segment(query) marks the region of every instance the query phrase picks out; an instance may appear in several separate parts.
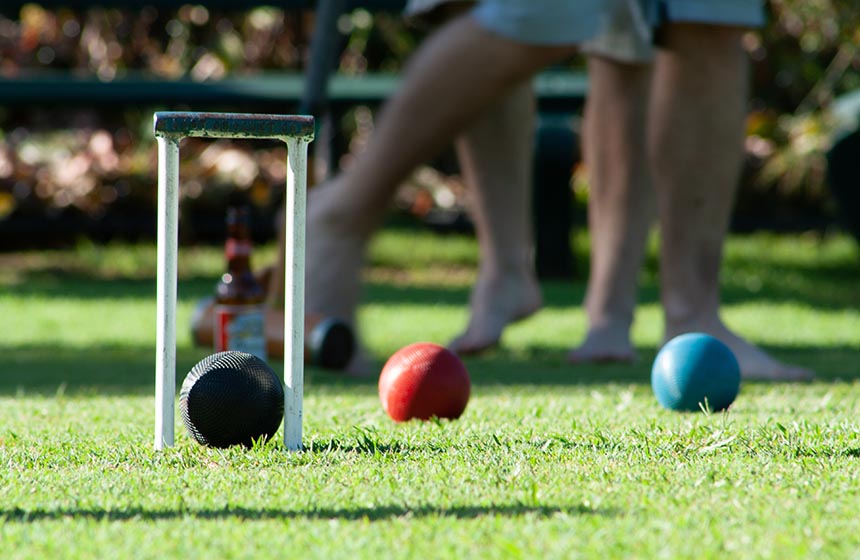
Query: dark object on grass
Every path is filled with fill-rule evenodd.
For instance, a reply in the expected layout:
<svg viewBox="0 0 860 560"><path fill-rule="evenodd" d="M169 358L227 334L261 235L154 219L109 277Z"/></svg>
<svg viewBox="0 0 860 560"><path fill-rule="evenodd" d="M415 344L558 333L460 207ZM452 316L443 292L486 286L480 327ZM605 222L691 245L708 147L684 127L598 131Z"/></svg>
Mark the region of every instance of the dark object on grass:
<svg viewBox="0 0 860 560"><path fill-rule="evenodd" d="M355 351L355 335L350 325L340 319L329 317L324 317L312 314L305 314L305 363L333 370L342 370L350 363Z"/></svg>
<svg viewBox="0 0 860 560"><path fill-rule="evenodd" d="M191 436L202 445L221 448L237 445L251 446L255 440L270 438L277 430L283 418L284 406L284 391L280 379L264 361L250 354L233 351L227 351L214 354L202 360L192 368L183 382L180 393L179 407L183 421Z"/></svg>
<svg viewBox="0 0 860 560"><path fill-rule="evenodd" d="M827 182L839 208L840 217L844 227L860 242L860 130L856 130L842 138L832 147L827 156L828 163Z"/></svg>

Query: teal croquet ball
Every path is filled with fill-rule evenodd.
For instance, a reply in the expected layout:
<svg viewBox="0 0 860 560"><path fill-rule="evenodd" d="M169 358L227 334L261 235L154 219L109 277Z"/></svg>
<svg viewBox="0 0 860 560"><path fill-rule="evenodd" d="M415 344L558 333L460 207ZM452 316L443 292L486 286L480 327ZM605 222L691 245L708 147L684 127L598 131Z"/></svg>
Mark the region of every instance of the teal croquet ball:
<svg viewBox="0 0 860 560"><path fill-rule="evenodd" d="M741 379L739 365L732 351L723 343L712 336L701 333L687 333L674 338L664 345L657 355L653 364L651 376L652 389L659 403L667 409L679 411L697 411L706 405L712 412L728 408L734 401L739 391Z"/></svg>

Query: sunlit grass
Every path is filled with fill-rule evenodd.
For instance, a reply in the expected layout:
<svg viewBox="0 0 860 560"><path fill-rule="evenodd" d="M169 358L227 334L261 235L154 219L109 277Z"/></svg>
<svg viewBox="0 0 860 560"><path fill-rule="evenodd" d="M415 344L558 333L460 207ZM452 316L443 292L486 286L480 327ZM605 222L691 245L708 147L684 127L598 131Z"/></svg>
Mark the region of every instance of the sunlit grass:
<svg viewBox="0 0 860 560"><path fill-rule="evenodd" d="M303 558L421 558L716 557L765 558L854 557L860 549L860 520L856 514L860 444L860 262L855 244L843 237L756 236L730 239L723 274L725 320L744 335L784 359L817 369L819 378L809 385L745 383L735 404L725 415L676 414L659 408L649 386L650 362L663 334L654 253L648 258L633 335L640 359L632 365L571 367L564 354L584 336L583 278L544 284L545 310L506 331L501 349L466 360L473 382L472 399L459 421L393 424L379 406L374 379L354 379L311 368L305 381L304 453L286 453L277 438L253 449L212 450L194 444L177 423L177 447L159 453L152 450L155 323L155 247L81 245L76 251L2 255L0 309L5 325L0 347L0 553L1 558L269 558L283 554ZM372 246L360 327L377 366L397 348L420 339L444 343L463 327L478 254L474 239L387 229ZM219 248L181 248L178 378L209 351L192 347L186 326L198 298L209 295L224 264ZM254 263L270 263L274 247L259 248ZM586 271L583 238L576 239L580 272Z"/></svg>

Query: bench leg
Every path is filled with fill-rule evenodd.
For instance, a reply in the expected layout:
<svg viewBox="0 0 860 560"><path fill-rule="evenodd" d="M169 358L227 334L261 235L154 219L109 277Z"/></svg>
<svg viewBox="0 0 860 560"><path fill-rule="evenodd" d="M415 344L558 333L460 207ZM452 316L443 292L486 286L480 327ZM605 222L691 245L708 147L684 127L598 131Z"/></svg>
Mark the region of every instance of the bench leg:
<svg viewBox="0 0 860 560"><path fill-rule="evenodd" d="M540 115L536 137L533 183L533 206L535 229L535 262L537 274L540 279L572 279L576 273L575 264L570 244L570 237L573 225L573 200L570 181L578 150L578 140L572 128L570 115Z"/></svg>

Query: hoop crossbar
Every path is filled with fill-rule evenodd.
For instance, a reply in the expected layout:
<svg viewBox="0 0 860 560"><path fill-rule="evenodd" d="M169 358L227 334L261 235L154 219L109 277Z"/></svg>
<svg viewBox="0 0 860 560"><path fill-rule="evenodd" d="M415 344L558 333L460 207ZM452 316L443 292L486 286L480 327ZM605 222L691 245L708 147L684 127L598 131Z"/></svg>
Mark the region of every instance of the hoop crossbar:
<svg viewBox="0 0 860 560"><path fill-rule="evenodd" d="M170 136L185 137L277 139L294 138L312 141L314 134L314 118L308 116L242 113L182 112L159 112L154 114L154 130L156 137L166 137Z"/></svg>
<svg viewBox="0 0 860 560"><path fill-rule="evenodd" d="M285 204L285 311L284 372L285 392L284 415L284 444L288 450L300 450L302 445L303 388L304 368L304 327L305 217L307 177L307 148L314 135L314 119L308 116L233 113L188 112L157 112L154 116L154 132L158 145L157 323L155 425L155 448L159 450L174 445L176 374L176 325L179 193L179 147L181 139L187 137L221 138L278 139L287 143L288 157Z"/></svg>

